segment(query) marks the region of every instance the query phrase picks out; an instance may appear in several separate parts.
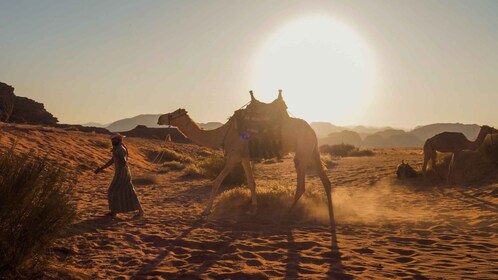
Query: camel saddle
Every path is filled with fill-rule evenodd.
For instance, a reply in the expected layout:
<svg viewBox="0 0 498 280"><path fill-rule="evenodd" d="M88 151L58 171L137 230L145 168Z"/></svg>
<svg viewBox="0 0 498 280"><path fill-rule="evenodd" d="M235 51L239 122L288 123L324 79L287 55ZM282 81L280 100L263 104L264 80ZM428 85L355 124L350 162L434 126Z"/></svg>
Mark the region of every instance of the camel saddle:
<svg viewBox="0 0 498 280"><path fill-rule="evenodd" d="M250 91L251 97L251 101L247 107L236 111L234 115L236 120L236 126L240 134L241 139L248 142L249 157L252 159L260 159L267 158L282 157L282 139L281 130L283 121L288 118L287 107L284 101L280 89L278 98L270 103L264 103L257 100L254 96L252 91Z"/></svg>

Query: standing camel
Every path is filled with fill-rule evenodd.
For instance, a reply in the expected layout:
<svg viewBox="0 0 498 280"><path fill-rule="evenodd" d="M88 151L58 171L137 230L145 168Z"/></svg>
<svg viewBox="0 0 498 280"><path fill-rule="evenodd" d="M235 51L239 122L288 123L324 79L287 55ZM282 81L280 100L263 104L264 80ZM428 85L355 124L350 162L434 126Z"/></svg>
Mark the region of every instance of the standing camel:
<svg viewBox="0 0 498 280"><path fill-rule="evenodd" d="M424 154L424 161L422 171L425 179L426 170L429 160L431 160L433 169L435 169L436 163L437 151L445 153L453 153L453 155L465 149L472 150L476 150L481 145L488 134L496 132L497 130L486 125L481 127L478 135L475 141L469 141L463 133L455 132L442 132L426 140L423 148ZM451 172L451 163L448 172L448 180Z"/></svg>
<svg viewBox="0 0 498 280"><path fill-rule="evenodd" d="M235 118L230 118L225 124L218 128L213 130L203 130L189 117L185 109L179 109L171 113L166 114L159 116L158 125L172 125L177 127L196 144L212 148L223 148L225 151L226 163L223 169L213 182L212 188L209 200L205 209L202 215L208 215L212 209L213 202L219 187L224 179L239 162L242 164L251 193L252 213L255 213L257 209L257 202L255 182L250 161L255 159L249 157L248 148L248 143L240 134L236 127ZM325 168L321 161L315 132L308 123L301 119L288 117L283 120L281 128L281 141L283 154L295 152L294 162L297 173L297 187L294 199L292 205L289 210L290 213L305 191L305 178L307 166L311 165L315 168L324 187L327 197L330 222L333 223L333 214L331 192L331 184L325 172Z"/></svg>

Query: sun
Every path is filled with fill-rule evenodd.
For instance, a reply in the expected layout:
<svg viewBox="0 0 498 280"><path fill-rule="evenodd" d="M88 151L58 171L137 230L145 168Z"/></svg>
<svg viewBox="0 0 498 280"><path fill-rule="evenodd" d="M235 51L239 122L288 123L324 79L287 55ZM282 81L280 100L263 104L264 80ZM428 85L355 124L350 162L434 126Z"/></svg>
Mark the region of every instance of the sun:
<svg viewBox="0 0 498 280"><path fill-rule="evenodd" d="M313 16L294 21L284 26L269 36L261 47L254 60L253 74L254 88L256 95L267 101L274 99L278 89L283 89L284 97L291 113L309 121L329 121L340 124L355 123L362 117L362 113L372 96L374 90L375 74L374 60L367 43L349 26L332 18L326 17Z"/></svg>

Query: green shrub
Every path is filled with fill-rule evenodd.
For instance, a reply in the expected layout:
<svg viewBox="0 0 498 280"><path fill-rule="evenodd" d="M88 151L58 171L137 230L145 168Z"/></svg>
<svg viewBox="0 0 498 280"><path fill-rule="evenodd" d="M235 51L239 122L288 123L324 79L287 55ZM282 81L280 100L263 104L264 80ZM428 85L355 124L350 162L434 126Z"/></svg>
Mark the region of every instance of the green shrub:
<svg viewBox="0 0 498 280"><path fill-rule="evenodd" d="M75 214L74 208L69 202L70 183L64 170L44 160L38 159L31 154L15 155L12 150L0 156L0 275L13 278L24 277L23 272L31 271L38 263L39 257L65 227L70 224Z"/></svg>
<svg viewBox="0 0 498 280"><path fill-rule="evenodd" d="M191 164L185 167L183 171L185 177L203 177L211 179L215 179L222 170L225 165L226 160L223 156L213 155L196 164ZM229 185L238 185L242 184L246 182L245 175L244 171L241 164L238 164L228 175L224 180L222 184Z"/></svg>
<svg viewBox="0 0 498 280"><path fill-rule="evenodd" d="M373 151L366 149L360 149L352 145L341 143L343 144L333 145L322 145L319 149L321 153L327 153L332 156L349 157L372 156L375 154Z"/></svg>

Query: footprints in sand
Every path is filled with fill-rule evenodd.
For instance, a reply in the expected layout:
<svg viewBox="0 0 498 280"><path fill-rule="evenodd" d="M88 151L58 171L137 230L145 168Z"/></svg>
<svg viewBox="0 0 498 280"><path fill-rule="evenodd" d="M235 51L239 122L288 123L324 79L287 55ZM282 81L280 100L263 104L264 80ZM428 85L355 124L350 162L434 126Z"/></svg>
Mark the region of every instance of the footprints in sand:
<svg viewBox="0 0 498 280"><path fill-rule="evenodd" d="M451 279L464 275L477 279L491 279L498 273L496 251L498 247L498 217L487 208L467 207L466 203L478 203L477 199L470 199L459 191L455 195L460 201L445 192L417 191L394 185L389 188L375 188L383 176L391 176L391 167L399 164L399 156L383 155L374 159L341 160L329 174L334 185L335 198L341 199L340 193L350 198L335 202L337 215L357 215L356 219L338 219L334 235L327 226L308 224L258 224L249 219L238 223L208 222L197 219L210 192L206 182L173 180L167 177L158 179L169 183L140 189L147 216L146 221L131 221L126 218L114 221L91 218L96 213L106 213L105 192L90 203L105 182L88 181L89 187L81 191L82 197L78 200L81 217L74 236L64 240L66 248L75 245L74 254L70 250L63 254L69 266L85 273L91 279L325 279L362 279L371 277L378 279L437 279L442 276ZM287 159L282 165L262 165L257 167L257 181L266 176L277 184L295 186L295 173L281 171L282 167L293 169L292 159ZM308 190L320 186L319 178L311 176ZM471 197L492 201L490 197L470 192ZM369 204L372 193L377 204ZM483 193L495 193L490 189L483 189ZM381 215L368 216L371 211ZM355 203L358 207L348 212ZM412 163L414 159L404 158ZM172 176L167 173L160 176Z"/></svg>

